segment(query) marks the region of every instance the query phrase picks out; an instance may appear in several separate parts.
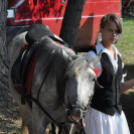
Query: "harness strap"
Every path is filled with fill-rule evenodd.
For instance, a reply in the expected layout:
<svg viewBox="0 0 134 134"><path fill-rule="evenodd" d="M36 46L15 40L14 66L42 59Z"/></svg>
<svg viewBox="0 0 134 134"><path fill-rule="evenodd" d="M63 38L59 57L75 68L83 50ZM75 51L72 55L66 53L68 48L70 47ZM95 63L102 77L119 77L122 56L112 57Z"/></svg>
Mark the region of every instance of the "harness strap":
<svg viewBox="0 0 134 134"><path fill-rule="evenodd" d="M37 97L37 101L39 99L39 95L40 95L41 88L43 84L46 79L50 69L50 64L47 68L48 70L45 75L42 82L38 91Z"/></svg>
<svg viewBox="0 0 134 134"><path fill-rule="evenodd" d="M22 84L21 93L21 104L25 104L25 91L27 91L27 88L25 87L26 79L25 79L27 74L25 72L28 65L28 63L30 60L30 59L36 51L36 50L38 46L38 42L36 42L32 45L29 45L24 54L21 60L23 61L21 61L20 76Z"/></svg>

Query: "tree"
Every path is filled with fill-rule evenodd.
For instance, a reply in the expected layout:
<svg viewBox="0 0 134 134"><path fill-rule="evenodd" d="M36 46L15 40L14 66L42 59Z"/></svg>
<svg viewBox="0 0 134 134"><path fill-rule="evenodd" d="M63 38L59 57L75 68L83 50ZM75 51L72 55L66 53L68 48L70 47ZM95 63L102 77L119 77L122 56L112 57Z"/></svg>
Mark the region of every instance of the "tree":
<svg viewBox="0 0 134 134"><path fill-rule="evenodd" d="M87 0L68 0L68 2L65 13L61 29L60 36L65 42L67 42L74 50L74 46L77 38L77 35L80 23L82 13L84 5L85 5L85 1Z"/></svg>
<svg viewBox="0 0 134 134"><path fill-rule="evenodd" d="M7 52L6 43L6 27L7 11L7 2L9 1L5 0L0 0L0 102L7 102L9 98L10 94L9 95L8 80L8 64L9 64Z"/></svg>

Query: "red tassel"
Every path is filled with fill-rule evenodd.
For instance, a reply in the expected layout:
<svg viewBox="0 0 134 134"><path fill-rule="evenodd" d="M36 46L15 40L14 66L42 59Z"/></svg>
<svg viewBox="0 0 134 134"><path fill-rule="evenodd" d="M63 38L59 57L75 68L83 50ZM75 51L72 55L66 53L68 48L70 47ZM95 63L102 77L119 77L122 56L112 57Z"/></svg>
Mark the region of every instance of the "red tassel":
<svg viewBox="0 0 134 134"><path fill-rule="evenodd" d="M102 70L103 69L98 68L100 69L94 68L94 71L96 75L97 78L99 74Z"/></svg>

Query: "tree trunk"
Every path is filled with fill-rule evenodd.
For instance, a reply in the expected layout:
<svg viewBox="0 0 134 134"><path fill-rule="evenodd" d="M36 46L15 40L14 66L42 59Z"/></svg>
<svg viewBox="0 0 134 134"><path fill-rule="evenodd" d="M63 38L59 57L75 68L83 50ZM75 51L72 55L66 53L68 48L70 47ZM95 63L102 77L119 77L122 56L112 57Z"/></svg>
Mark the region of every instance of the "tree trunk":
<svg viewBox="0 0 134 134"><path fill-rule="evenodd" d="M80 23L82 13L84 5L85 5L85 0L68 0L68 2L65 13L61 29L60 36L60 37L74 49L75 43L76 43L77 35Z"/></svg>
<svg viewBox="0 0 134 134"><path fill-rule="evenodd" d="M7 11L7 0L0 0L0 102L9 102L7 101L11 98L8 96L10 96L9 92L8 83L8 67L9 63L8 58L6 44L6 27Z"/></svg>

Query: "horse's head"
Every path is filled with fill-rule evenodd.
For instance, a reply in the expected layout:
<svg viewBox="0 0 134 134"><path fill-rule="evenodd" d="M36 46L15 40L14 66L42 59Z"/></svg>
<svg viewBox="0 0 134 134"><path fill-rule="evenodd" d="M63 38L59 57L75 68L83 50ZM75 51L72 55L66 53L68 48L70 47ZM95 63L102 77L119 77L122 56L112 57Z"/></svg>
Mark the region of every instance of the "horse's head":
<svg viewBox="0 0 134 134"><path fill-rule="evenodd" d="M98 76L99 71L101 71L100 61L100 57L102 56L98 55L100 56L96 56L93 60L89 62L86 58L82 56L78 56L72 57L72 61L70 62L67 70L66 73L65 99L65 106L68 110L68 116L69 120L74 121L72 120L77 120L83 117L84 114L88 105L90 102L94 92L94 85L96 80ZM98 67L99 65L99 69Z"/></svg>

